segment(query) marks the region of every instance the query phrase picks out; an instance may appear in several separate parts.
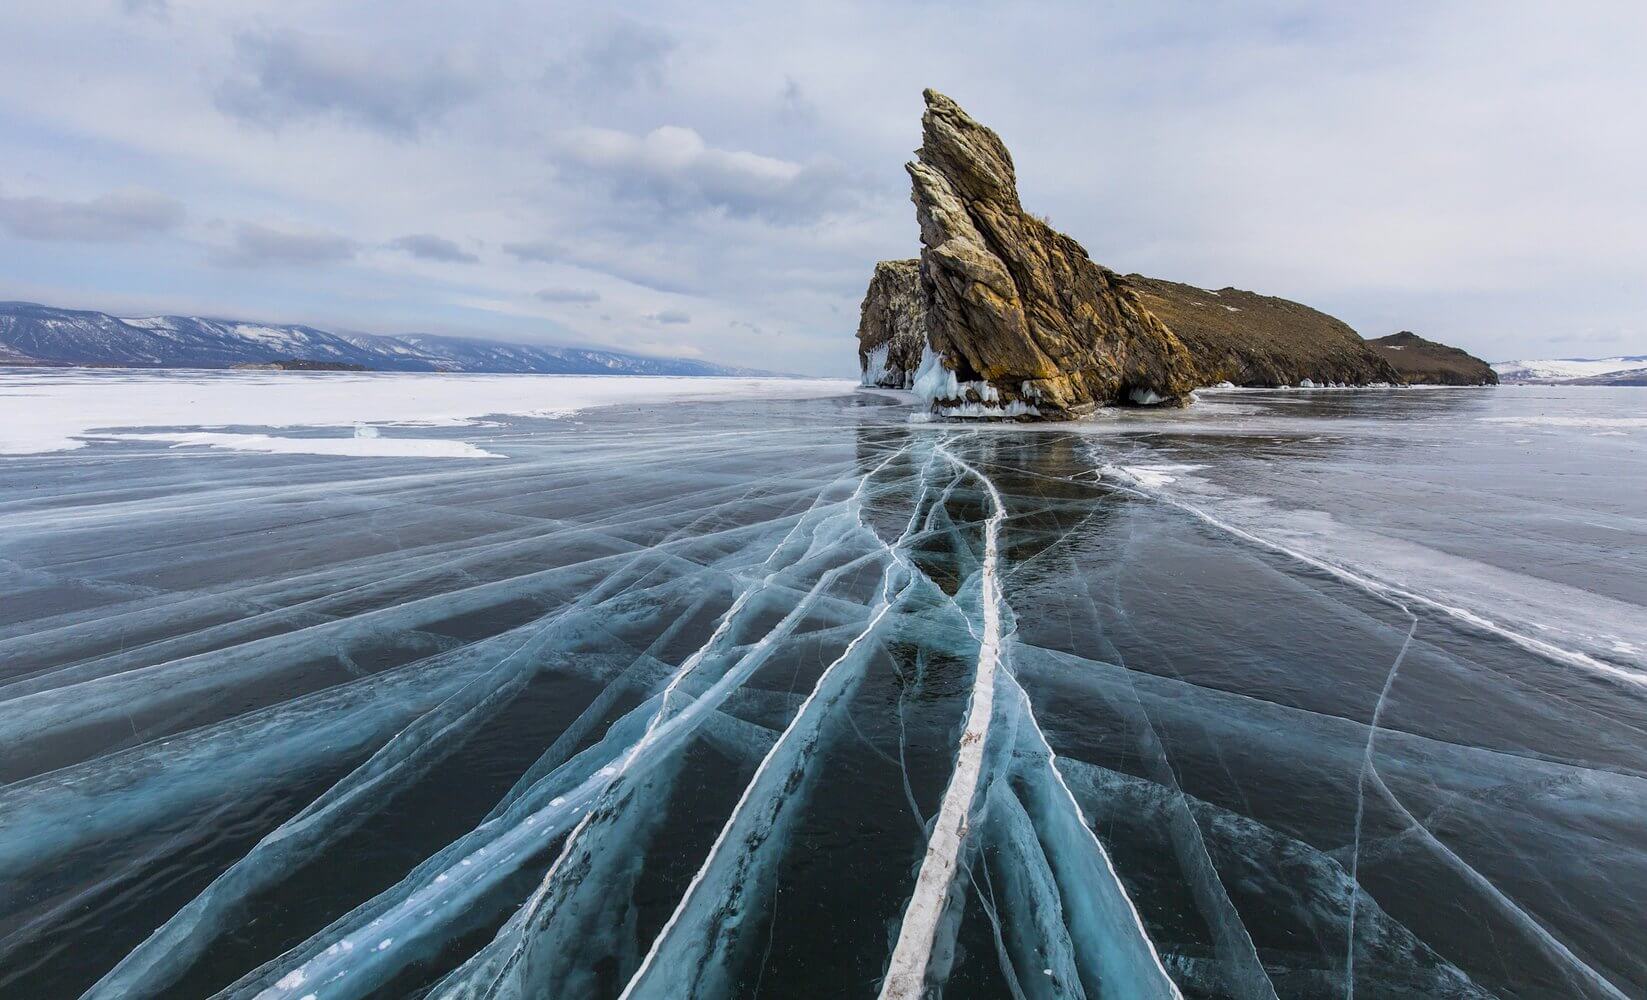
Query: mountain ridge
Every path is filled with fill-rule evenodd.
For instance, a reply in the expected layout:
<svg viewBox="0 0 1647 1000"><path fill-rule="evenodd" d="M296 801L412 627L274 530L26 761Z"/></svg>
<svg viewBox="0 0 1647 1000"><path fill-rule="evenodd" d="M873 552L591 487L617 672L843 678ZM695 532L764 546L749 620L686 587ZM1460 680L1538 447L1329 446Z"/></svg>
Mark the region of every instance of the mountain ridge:
<svg viewBox="0 0 1647 1000"><path fill-rule="evenodd" d="M1621 355L1604 358L1569 358L1519 359L1493 363L1491 367L1503 383L1516 384L1630 385L1647 384L1647 355Z"/></svg>
<svg viewBox="0 0 1647 1000"><path fill-rule="evenodd" d="M93 310L66 309L28 302L0 301L0 366L164 368L230 368L236 365L300 361L359 365L373 371L604 375L772 376L778 373L681 358L661 358L610 350L529 344L419 333L384 335L334 332L303 324L278 324L210 317L175 315L121 317Z"/></svg>

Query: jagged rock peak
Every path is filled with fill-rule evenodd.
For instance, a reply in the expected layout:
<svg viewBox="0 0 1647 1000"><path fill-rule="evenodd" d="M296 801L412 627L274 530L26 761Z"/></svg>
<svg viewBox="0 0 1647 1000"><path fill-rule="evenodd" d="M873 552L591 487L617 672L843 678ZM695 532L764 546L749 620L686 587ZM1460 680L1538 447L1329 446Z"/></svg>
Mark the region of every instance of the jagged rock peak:
<svg viewBox="0 0 1647 1000"><path fill-rule="evenodd" d="M930 89L924 92L923 139L915 162L907 164L923 247L919 264L929 346L913 388L944 414L1069 419L1106 404L1176 402L1195 387L1195 368L1183 344L1147 310L1124 278L1094 263L1078 243L1025 212L1020 204L1012 159L998 135L966 114L954 101Z"/></svg>
<svg viewBox="0 0 1647 1000"><path fill-rule="evenodd" d="M1010 153L995 132L972 119L954 100L928 87L922 92L926 107L922 121L922 144L917 153L918 161L942 173L958 194L975 201L988 201L1022 211L1016 187L1015 168Z"/></svg>

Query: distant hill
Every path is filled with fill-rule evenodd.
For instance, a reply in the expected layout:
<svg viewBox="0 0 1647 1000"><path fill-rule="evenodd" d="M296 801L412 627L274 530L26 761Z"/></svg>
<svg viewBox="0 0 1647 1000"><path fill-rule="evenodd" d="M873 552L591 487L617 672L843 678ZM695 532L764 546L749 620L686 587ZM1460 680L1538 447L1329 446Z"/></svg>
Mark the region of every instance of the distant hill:
<svg viewBox="0 0 1647 1000"><path fill-rule="evenodd" d="M656 358L611 351L535 345L421 334L379 336L330 332L312 327L181 316L122 318L99 312L63 309L22 302L0 302L0 366L86 366L148 368L224 368L254 364L353 366L379 371L732 376L770 375L774 373L685 359Z"/></svg>
<svg viewBox="0 0 1647 1000"><path fill-rule="evenodd" d="M1575 358L1506 361L1491 365L1503 383L1599 385L1647 385L1647 354L1597 359Z"/></svg>
<svg viewBox="0 0 1647 1000"><path fill-rule="evenodd" d="M1353 385L1403 381L1398 372L1348 325L1331 316L1297 302L1228 287L1216 291L1137 274L1126 276L1147 308L1165 323L1190 350L1205 385L1225 381L1244 386L1298 385L1306 378L1317 384L1341 383Z"/></svg>
<svg viewBox="0 0 1647 1000"><path fill-rule="evenodd" d="M1382 355L1400 374L1404 381L1414 384L1462 385L1498 385L1499 377L1486 362L1460 349L1428 340L1408 331L1401 332L1368 341L1369 346Z"/></svg>

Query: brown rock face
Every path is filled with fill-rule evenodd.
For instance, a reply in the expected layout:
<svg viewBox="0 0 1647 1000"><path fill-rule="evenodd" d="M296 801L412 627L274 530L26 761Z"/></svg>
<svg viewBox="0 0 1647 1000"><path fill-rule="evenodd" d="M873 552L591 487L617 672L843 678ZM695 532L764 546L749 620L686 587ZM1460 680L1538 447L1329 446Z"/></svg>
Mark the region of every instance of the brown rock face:
<svg viewBox="0 0 1647 1000"><path fill-rule="evenodd" d="M878 262L862 306L858 335L860 367L864 386L910 389L927 341L926 308L916 259Z"/></svg>
<svg viewBox="0 0 1647 1000"><path fill-rule="evenodd" d="M1403 378L1381 354L1344 322L1300 303L1228 287L1214 291L1160 279L1128 275L1148 309L1167 324L1192 353L1202 384L1211 385L1226 381L1242 386L1298 385L1307 379L1318 385L1334 384L1359 385L1402 382Z"/></svg>
<svg viewBox="0 0 1647 1000"><path fill-rule="evenodd" d="M917 379L916 391L931 398L940 411L968 404L1054 419L1076 417L1106 403L1179 401L1197 385L1195 364L1179 339L1144 306L1127 280L1092 261L1080 245L1024 211L1019 201L1012 158L996 134L973 120L949 98L927 89L922 144L915 162L908 164L923 246L919 267L926 302L929 343L945 369Z"/></svg>

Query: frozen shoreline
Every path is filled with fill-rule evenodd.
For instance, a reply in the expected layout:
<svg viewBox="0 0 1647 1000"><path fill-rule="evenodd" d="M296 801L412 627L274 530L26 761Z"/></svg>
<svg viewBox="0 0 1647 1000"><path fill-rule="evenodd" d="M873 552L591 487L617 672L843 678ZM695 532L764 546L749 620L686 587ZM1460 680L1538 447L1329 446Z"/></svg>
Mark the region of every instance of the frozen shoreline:
<svg viewBox="0 0 1647 1000"><path fill-rule="evenodd" d="M93 439L146 439L235 450L384 457L495 457L473 445L448 438L380 437L379 426L467 427L490 414L562 417L598 406L745 399L806 399L848 394L856 383L843 379L740 378L683 376L474 375L470 374L252 372L107 369L23 369L0 372L0 456L77 450ZM232 428L332 428L345 430L335 437L274 436L264 433L197 433ZM172 435L153 433L161 429L188 428Z"/></svg>

